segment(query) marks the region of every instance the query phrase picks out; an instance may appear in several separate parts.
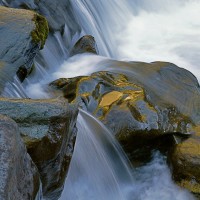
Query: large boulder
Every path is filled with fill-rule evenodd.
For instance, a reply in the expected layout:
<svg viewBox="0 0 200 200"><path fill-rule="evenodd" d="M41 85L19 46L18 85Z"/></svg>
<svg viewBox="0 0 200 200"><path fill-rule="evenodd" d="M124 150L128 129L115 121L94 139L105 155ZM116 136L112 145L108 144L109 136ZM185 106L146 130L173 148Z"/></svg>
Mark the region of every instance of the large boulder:
<svg viewBox="0 0 200 200"><path fill-rule="evenodd" d="M38 168L40 173L43 186L43 193L46 199L56 199L59 195L62 190L62 187L65 179L69 164L72 154L75 137L76 133L76 129L75 125L78 112L77 106L73 104L69 104L64 101L57 99L34 100L28 99L8 99L0 98L0 114L6 115L15 120L18 124L21 135L27 148L28 152Z"/></svg>
<svg viewBox="0 0 200 200"><path fill-rule="evenodd" d="M0 115L0 200L6 200L11 199L9 200L35 199L39 199L40 191L40 180L38 171L35 165L28 154L24 144L20 136L19 128L15 122L6 116Z"/></svg>
<svg viewBox="0 0 200 200"><path fill-rule="evenodd" d="M183 134L188 135L194 132L195 125L199 120L200 103L199 86L195 77L189 72L170 63L159 62L151 63L140 63L134 62L130 63L114 61L107 61L106 66L106 71L98 72L94 73L90 76L79 77L66 79L59 79L50 84L55 91L55 95L59 95L58 90L62 92L65 98L70 102L78 102L82 107L90 112L102 121L113 133L120 142L132 160L136 160L136 157L140 155L146 158L152 148L159 147L167 147L167 150L171 145L172 139L169 135Z"/></svg>
<svg viewBox="0 0 200 200"><path fill-rule="evenodd" d="M0 42L1 46L0 51L0 81L1 79L0 88L0 92L4 88L6 81L11 81L16 74L18 70L22 71L17 73L22 80L30 70L33 64L33 59L38 51L43 47L48 34L48 27L46 19L35 12L21 9L16 9L8 8L0 6Z"/></svg>

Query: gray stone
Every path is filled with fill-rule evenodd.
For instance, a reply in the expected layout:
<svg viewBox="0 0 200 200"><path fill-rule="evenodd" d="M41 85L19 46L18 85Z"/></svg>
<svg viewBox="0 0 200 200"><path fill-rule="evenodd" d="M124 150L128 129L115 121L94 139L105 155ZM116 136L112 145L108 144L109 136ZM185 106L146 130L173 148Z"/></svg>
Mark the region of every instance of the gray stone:
<svg viewBox="0 0 200 200"><path fill-rule="evenodd" d="M55 199L58 197L62 189L66 174L72 154L76 131L75 125L78 112L77 106L66 102L59 99L46 99L42 100L22 99L10 99L0 98L0 114L2 114L10 117L18 123L20 132L25 143L29 153L32 159L37 166L41 175L41 179L43 184L43 192L46 198Z"/></svg>
<svg viewBox="0 0 200 200"><path fill-rule="evenodd" d="M10 200L35 199L40 189L40 183L39 174L37 169L27 152L22 140L21 139L18 126L15 122L6 116L0 115L0 200Z"/></svg>
<svg viewBox="0 0 200 200"><path fill-rule="evenodd" d="M0 51L0 94L4 87L6 82L11 81L16 74L19 68L26 68L29 72L33 64L33 59L38 51L43 46L45 41L48 34L48 26L46 21L43 17L32 11L25 10L19 9L7 8L0 5L0 46L1 44Z"/></svg>
<svg viewBox="0 0 200 200"><path fill-rule="evenodd" d="M71 56L82 53L89 53L98 54L97 46L95 40L93 36L89 35L84 35L86 36L81 37L76 43L72 49L70 53L70 57Z"/></svg>

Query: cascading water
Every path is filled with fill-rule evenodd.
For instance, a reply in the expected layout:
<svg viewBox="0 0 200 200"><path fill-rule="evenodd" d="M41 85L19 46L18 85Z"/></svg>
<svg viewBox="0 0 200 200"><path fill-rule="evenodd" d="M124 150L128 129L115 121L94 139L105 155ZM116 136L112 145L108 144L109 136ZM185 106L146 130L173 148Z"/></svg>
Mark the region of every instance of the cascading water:
<svg viewBox="0 0 200 200"><path fill-rule="evenodd" d="M100 122L91 115L82 110L81 109L78 118L78 132L74 151L63 192L59 200L128 200L153 200L157 199L168 200L172 199L175 200L184 200L193 199L192 195L176 186L173 182L170 176L170 171L166 164L166 160L157 152L155 153L153 161L144 167L137 169L132 169L123 151L108 129Z"/></svg>
<svg viewBox="0 0 200 200"><path fill-rule="evenodd" d="M71 35L66 22L63 36L58 32L48 38L46 45L40 56L36 57L36 71L20 87L17 82L5 88L5 96L18 97L47 98L50 96L44 92L43 85L58 78L65 77L71 77L81 75L86 75L96 71L105 69L109 58L120 60L137 60L150 62L157 60L162 60L172 62L191 71L200 79L200 73L198 67L200 56L200 48L199 44L200 40L200 22L198 21L200 6L200 1L196 0L89 0L71 0L70 3L75 17L81 29ZM174 184L170 177L170 173L165 160L161 155L156 153L152 162L143 168L131 171L121 150L105 127L91 116L81 111L81 115L78 118L78 134L74 152L61 200L88 200L93 199L124 200L153 200L158 199L167 200L171 199L183 200L194 199L191 195ZM78 55L68 58L70 49L78 38L86 34L90 34L94 36L101 56L86 54ZM63 40L67 40L69 44L65 47Z"/></svg>
<svg viewBox="0 0 200 200"><path fill-rule="evenodd" d="M92 116L85 112L81 110L78 117L78 133L72 160L70 166L67 179L65 185L65 187L60 200L83 200L88 200L92 199L99 200L105 199L106 200L113 199L118 200L122 200L133 199L133 194L131 194L130 186L133 185L132 175L126 158L122 150L119 145L109 131L97 120Z"/></svg>

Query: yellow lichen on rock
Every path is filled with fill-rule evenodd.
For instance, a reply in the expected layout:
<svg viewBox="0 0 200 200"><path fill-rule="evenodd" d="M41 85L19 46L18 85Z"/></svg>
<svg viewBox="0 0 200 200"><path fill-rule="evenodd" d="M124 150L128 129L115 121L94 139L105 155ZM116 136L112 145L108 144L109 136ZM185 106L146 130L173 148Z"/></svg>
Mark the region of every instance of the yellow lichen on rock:
<svg viewBox="0 0 200 200"><path fill-rule="evenodd" d="M104 95L101 100L99 104L99 107L104 107L112 105L113 103L120 99L121 96L122 98L123 93L117 91L114 91L110 92Z"/></svg>

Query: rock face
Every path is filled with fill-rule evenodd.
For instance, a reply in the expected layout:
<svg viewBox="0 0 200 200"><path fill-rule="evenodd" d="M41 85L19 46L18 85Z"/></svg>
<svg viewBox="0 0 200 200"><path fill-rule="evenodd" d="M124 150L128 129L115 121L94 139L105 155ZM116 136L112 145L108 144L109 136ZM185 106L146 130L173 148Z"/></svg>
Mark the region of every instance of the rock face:
<svg viewBox="0 0 200 200"><path fill-rule="evenodd" d="M12 81L12 79L19 69L19 68L24 69L24 68L28 71L30 71L33 64L33 59L40 48L42 48L44 44L48 34L48 27L47 22L43 17L36 13L31 11L19 9L5 8L7 7L0 6L0 42L1 46L0 51L0 93L4 86L6 81ZM26 77L26 74L20 77Z"/></svg>
<svg viewBox="0 0 200 200"><path fill-rule="evenodd" d="M199 122L200 99L198 82L192 74L186 70L180 68L170 63L163 63L159 62L153 63L130 63L111 61L107 65L108 71L94 73L90 76L80 77L69 79L60 79L52 83L51 86L62 91L65 97L70 102L76 102L100 119L116 136L130 157L135 160L140 153L146 158L152 147L170 145L167 141L171 142L169 135L180 133L183 134L189 134L193 133L195 126Z"/></svg>
<svg viewBox="0 0 200 200"><path fill-rule="evenodd" d="M21 139L18 127L14 121L7 117L0 115L0 178L0 199L3 200L8 200L6 199L14 200L31 199L35 199L39 193L40 187L40 182L38 170L27 153L26 149Z"/></svg>
<svg viewBox="0 0 200 200"><path fill-rule="evenodd" d="M77 107L72 104L70 105L63 101L58 99L39 100L23 99L8 99L0 98L0 113L10 117L18 123L20 132L29 153L32 159L37 166L40 173L43 186L43 192L47 200L48 199L56 199L59 195L62 189L66 174L72 154L73 148L73 144L76 132L75 124L78 111Z"/></svg>

